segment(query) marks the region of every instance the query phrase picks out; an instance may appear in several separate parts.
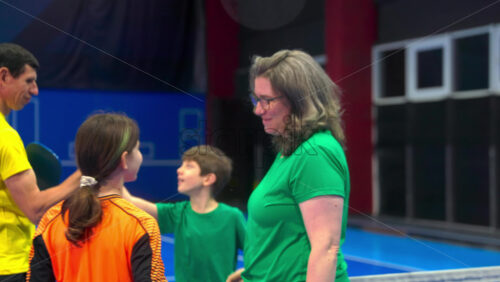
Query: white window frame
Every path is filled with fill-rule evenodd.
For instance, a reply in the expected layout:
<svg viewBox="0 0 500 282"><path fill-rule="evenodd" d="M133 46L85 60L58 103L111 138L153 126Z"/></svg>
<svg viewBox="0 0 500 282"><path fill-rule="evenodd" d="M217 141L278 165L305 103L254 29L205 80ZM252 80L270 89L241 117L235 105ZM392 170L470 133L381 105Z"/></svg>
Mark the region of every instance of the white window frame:
<svg viewBox="0 0 500 282"><path fill-rule="evenodd" d="M419 39L410 44L407 49L406 76L406 92L408 100L417 102L426 101L432 101L441 100L449 96L450 96L452 87L451 56L451 40L449 34L444 34L442 35ZM418 52L436 49L441 47L443 51L443 66L442 70L443 76L443 82L442 86L419 89L417 87L418 72L417 65L417 56Z"/></svg>
<svg viewBox="0 0 500 282"><path fill-rule="evenodd" d="M452 97L460 99L468 98L472 98L483 97L488 96L490 91L492 91L492 83L494 64L493 59L492 61L493 39L494 39L493 32L494 31L493 26L484 26L481 27L463 30L451 33L452 39L451 38L452 50L452 58L456 57L455 56L455 52L454 43L455 40L478 35L483 34L489 34L489 55L488 53L489 61L489 68L488 87L483 89L465 90L455 90L456 81L455 72L452 73L453 81L452 90ZM455 62L456 61L452 60L452 66L454 71Z"/></svg>
<svg viewBox="0 0 500 282"><path fill-rule="evenodd" d="M383 97L382 94L382 80L383 74L381 69L382 65L381 63L385 58L381 57L383 53L390 50L403 49L407 53L406 47L408 43L407 41L400 41L384 44L378 45L372 48L372 59L373 57L372 66L372 79L373 85L372 92L372 96L374 104L378 105L397 104L401 104L407 102L407 99L405 93L401 93L401 95L396 97ZM407 63L405 57L405 66ZM407 83L405 77L405 85Z"/></svg>
<svg viewBox="0 0 500 282"><path fill-rule="evenodd" d="M500 24L491 27L490 40L490 75L489 79L490 91L496 94L500 94Z"/></svg>

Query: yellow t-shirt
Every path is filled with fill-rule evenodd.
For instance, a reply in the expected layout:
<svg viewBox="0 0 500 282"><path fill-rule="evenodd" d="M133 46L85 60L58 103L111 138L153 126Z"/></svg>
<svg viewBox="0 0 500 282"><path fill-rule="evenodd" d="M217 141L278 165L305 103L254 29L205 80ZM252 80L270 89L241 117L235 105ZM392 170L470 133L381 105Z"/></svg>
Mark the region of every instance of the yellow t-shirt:
<svg viewBox="0 0 500 282"><path fill-rule="evenodd" d="M15 203L11 195L4 182L4 180L20 172L31 169L22 140L19 135L7 122L2 113L0 113L0 275L6 275L27 272L29 267L29 254L35 227Z"/></svg>

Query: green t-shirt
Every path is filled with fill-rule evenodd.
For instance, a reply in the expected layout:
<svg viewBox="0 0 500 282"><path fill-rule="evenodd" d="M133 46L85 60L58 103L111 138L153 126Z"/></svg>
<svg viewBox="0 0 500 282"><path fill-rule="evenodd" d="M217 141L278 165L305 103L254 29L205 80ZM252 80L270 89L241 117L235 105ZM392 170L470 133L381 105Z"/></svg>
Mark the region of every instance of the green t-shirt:
<svg viewBox="0 0 500 282"><path fill-rule="evenodd" d="M325 195L336 195L344 198L342 225L340 245L344 243L347 218L350 189L349 174L344 152L341 146L330 133L329 131L316 133L297 148L291 156L287 157L278 154L270 169L252 194L248 202L248 213L247 234L244 251L245 270L242 275L244 281L306 281L307 265L311 248L298 204L314 197ZM339 249L336 276L336 281L349 281L346 270L347 266Z"/></svg>
<svg viewBox="0 0 500 282"><path fill-rule="evenodd" d="M161 233L174 233L175 237L174 253L175 273L175 278L177 282L211 281L216 282L225 281L228 275L234 271L236 266L238 249L243 249L246 229L244 216L239 209L220 203L214 211L204 214L200 214L193 211L189 201L174 203L157 203L159 228Z"/></svg>

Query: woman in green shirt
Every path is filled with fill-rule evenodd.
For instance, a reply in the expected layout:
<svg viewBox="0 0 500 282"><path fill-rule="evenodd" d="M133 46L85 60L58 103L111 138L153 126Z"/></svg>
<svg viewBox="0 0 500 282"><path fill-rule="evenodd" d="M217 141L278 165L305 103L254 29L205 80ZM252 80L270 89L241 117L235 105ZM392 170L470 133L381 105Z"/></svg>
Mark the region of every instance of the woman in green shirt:
<svg viewBox="0 0 500 282"><path fill-rule="evenodd" d="M261 117L265 132L273 136L273 143L278 153L273 164L248 201L248 217L244 256L245 267L228 277L229 281L349 281L346 270L347 266L340 249L345 237L350 187L348 168L343 148L344 136L341 121L340 93L337 87L311 56L301 51L293 50L282 50L269 57L254 57L250 72L250 82L255 114Z"/></svg>

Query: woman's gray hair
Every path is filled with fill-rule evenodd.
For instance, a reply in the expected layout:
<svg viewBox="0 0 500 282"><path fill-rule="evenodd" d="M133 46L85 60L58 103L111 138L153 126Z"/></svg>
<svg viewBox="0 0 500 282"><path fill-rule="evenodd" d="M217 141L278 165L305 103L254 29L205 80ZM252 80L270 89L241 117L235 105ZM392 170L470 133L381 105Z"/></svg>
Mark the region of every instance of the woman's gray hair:
<svg viewBox="0 0 500 282"><path fill-rule="evenodd" d="M340 90L315 60L307 53L297 50L281 50L269 57L254 56L249 75L250 89L254 92L255 80L258 76L269 79L273 89L277 93L286 96L291 106L291 114L286 124L284 133L273 137L273 142L277 149L287 156L292 154L296 148L316 132L323 130L329 130L339 143L344 147L345 139L341 117L343 112L340 103Z"/></svg>

